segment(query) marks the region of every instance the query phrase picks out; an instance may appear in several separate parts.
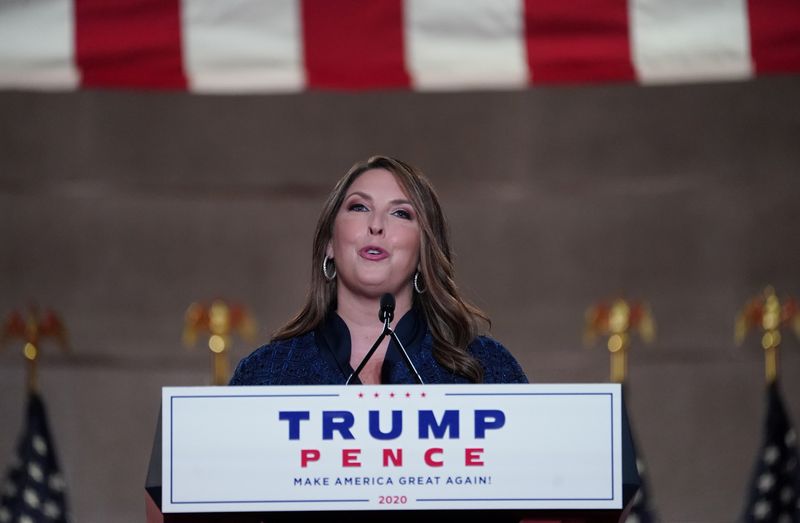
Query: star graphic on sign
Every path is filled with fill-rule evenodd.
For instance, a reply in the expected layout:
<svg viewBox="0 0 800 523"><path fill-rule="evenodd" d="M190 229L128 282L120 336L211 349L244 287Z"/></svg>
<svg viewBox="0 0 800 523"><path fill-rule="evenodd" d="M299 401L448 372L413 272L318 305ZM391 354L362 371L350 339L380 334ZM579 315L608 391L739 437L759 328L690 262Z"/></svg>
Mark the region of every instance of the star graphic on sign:
<svg viewBox="0 0 800 523"><path fill-rule="evenodd" d="M358 395L359 398L363 398L364 396L365 395L361 392L359 392Z"/></svg>
<svg viewBox="0 0 800 523"><path fill-rule="evenodd" d="M394 398L395 396L394 392L392 392L389 394L390 398Z"/></svg>
<svg viewBox="0 0 800 523"><path fill-rule="evenodd" d="M375 398L378 398L379 397L379 393L377 392L375 392L374 395Z"/></svg>
<svg viewBox="0 0 800 523"><path fill-rule="evenodd" d="M422 398L426 397L426 393L424 392L422 392L421 395L421 397L424 397Z"/></svg>
<svg viewBox="0 0 800 523"><path fill-rule="evenodd" d="M405 396L408 398L410 398L411 395L410 392L406 392Z"/></svg>

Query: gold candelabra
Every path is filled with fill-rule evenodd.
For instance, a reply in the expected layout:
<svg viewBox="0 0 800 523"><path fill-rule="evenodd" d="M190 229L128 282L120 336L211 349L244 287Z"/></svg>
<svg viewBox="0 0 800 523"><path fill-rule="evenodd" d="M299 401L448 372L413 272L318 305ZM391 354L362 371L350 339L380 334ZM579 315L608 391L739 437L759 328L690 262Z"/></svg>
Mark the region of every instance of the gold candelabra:
<svg viewBox="0 0 800 523"><path fill-rule="evenodd" d="M51 310L47 310L42 314L36 306L31 306L26 309L12 311L7 318L0 335L0 349L15 339L22 342L22 353L27 363L28 372L27 379L27 386L30 391L36 391L38 387L38 371L37 367L40 353L40 343L45 339L53 337L63 351L68 352L67 333L63 323L57 314Z"/></svg>
<svg viewBox="0 0 800 523"><path fill-rule="evenodd" d="M765 375L767 383L772 383L778 378L778 350L782 340L781 327L791 326L797 338L800 338L800 313L797 300L791 297L787 297L782 301L778 298L772 286L767 286L762 293L750 299L735 319L734 337L737 345L742 345L749 331L759 329L763 331L761 342L765 357Z"/></svg>
<svg viewBox="0 0 800 523"><path fill-rule="evenodd" d="M589 308L586 313L584 336L584 341L587 346L593 344L598 336L608 336L607 347L610 354L610 378L612 382L624 383L627 375L627 358L631 337L631 331L637 332L643 341L650 344L654 341L656 333L655 321L648 305L643 302L628 301L619 298L609 302L601 302Z"/></svg>
<svg viewBox="0 0 800 523"><path fill-rule="evenodd" d="M198 302L193 303L186 309L183 336L183 342L188 347L194 347L200 334L208 334L208 347L212 354L212 379L214 385L223 385L227 384L230 374L229 350L232 345L232 336L235 332L246 341L252 343L255 339L257 329L255 321L246 307L238 304L229 303L220 299L216 299L209 304Z"/></svg>

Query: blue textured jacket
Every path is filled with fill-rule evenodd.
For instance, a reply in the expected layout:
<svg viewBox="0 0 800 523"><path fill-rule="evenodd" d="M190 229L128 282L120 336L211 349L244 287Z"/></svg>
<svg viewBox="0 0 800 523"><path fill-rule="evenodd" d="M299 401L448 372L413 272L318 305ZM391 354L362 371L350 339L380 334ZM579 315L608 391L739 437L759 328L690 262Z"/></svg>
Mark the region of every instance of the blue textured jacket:
<svg viewBox="0 0 800 523"><path fill-rule="evenodd" d="M352 369L349 364L350 339L345 323L334 313L320 329L289 339L274 341L258 349L240 361L230 382L231 385L305 385L344 384ZM467 379L450 371L438 363L432 354L433 340L424 320L407 315L398 324L396 331L401 340L411 340L406 347L408 354L424 383L436 384L469 383ZM468 347L468 352L481 363L484 371L484 383L528 383L527 378L519 364L504 346L490 337L478 336ZM382 384L414 384L415 380L391 343L384 362L382 373Z"/></svg>

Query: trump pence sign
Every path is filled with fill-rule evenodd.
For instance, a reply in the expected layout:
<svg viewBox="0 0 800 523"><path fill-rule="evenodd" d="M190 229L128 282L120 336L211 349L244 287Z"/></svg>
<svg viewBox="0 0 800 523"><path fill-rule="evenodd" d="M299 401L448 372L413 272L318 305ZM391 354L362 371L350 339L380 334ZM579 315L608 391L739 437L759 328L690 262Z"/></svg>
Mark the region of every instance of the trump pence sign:
<svg viewBox="0 0 800 523"><path fill-rule="evenodd" d="M618 509L622 507L621 414L620 385L613 384L546 385L424 385L218 387L166 387L162 394L162 511L167 512L227 512L412 509Z"/></svg>

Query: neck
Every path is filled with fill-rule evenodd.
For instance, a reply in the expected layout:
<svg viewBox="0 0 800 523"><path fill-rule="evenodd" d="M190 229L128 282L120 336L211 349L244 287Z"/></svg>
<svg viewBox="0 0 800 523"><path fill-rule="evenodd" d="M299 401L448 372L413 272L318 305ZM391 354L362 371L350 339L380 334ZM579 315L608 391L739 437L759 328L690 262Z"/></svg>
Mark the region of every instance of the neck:
<svg viewBox="0 0 800 523"><path fill-rule="evenodd" d="M382 325L378 318L378 312L380 308L380 298L355 295L340 286L337 293L337 313L344 320L351 332L378 331L382 330ZM410 310L412 301L411 289L407 288L395 295L395 307L393 324Z"/></svg>

